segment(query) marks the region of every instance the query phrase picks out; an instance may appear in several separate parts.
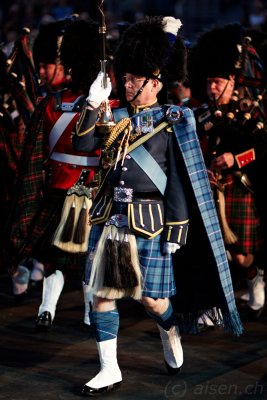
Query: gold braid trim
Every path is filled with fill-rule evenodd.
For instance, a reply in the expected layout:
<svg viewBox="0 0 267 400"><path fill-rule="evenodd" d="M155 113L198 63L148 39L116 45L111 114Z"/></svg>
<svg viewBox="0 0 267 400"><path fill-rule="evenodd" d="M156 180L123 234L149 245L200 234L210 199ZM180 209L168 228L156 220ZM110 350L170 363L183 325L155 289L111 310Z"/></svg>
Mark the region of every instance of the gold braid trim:
<svg viewBox="0 0 267 400"><path fill-rule="evenodd" d="M117 123L111 131L105 143L105 149L108 149L114 142L121 132L123 132L131 123L131 119L127 117L128 118L124 118Z"/></svg>
<svg viewBox="0 0 267 400"><path fill-rule="evenodd" d="M79 132L76 132L77 136L83 136L90 132L91 131L95 128L95 125L94 125L90 127L86 130L78 133Z"/></svg>

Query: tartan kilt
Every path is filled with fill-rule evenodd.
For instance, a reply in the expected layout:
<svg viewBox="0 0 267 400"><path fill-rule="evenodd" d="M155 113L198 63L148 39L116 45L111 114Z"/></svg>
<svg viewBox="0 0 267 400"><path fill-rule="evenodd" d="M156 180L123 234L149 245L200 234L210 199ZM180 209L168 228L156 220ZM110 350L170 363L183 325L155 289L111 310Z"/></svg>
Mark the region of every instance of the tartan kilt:
<svg viewBox="0 0 267 400"><path fill-rule="evenodd" d="M84 266L86 258L85 254L68 253L56 247L51 245L51 239L60 221L63 204L65 200L66 192L65 190L57 189L46 189L44 197L41 206L33 225L30 236L27 238L27 242L23 250L22 258L26 258L30 257L35 258L44 263L45 269L45 275L47 276L54 272L57 269L65 272L74 265Z"/></svg>
<svg viewBox="0 0 267 400"><path fill-rule="evenodd" d="M226 181L230 183L225 186L225 208L227 221L230 227L237 236L239 241L233 245L231 245L231 249L236 252L256 254L263 246L263 242L262 229L260 223L260 219L255 204L254 194L249 191L236 177L228 175L227 174Z"/></svg>
<svg viewBox="0 0 267 400"><path fill-rule="evenodd" d="M153 298L163 298L175 295L176 291L173 269L172 256L168 254L164 256L161 251L161 234L151 239L146 239L140 236L136 235L136 239L142 278L142 295ZM85 277L85 282L88 284L90 276L92 256L103 229L103 225L93 225L90 234L88 251L89 255L86 262Z"/></svg>

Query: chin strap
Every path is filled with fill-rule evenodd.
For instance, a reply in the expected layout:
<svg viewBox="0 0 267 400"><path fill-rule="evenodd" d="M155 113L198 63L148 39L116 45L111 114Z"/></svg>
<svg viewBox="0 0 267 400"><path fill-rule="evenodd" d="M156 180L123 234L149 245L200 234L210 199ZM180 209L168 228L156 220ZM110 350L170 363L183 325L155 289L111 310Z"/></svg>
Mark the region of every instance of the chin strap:
<svg viewBox="0 0 267 400"><path fill-rule="evenodd" d="M149 79L150 78L146 78L141 87L137 92L133 98L129 101L130 103L134 101L142 92L147 83L148 83Z"/></svg>
<svg viewBox="0 0 267 400"><path fill-rule="evenodd" d="M218 98L216 100L214 96L214 101L218 109L218 102L221 98L225 92L230 82L230 79L228 79L223 90L220 94Z"/></svg>

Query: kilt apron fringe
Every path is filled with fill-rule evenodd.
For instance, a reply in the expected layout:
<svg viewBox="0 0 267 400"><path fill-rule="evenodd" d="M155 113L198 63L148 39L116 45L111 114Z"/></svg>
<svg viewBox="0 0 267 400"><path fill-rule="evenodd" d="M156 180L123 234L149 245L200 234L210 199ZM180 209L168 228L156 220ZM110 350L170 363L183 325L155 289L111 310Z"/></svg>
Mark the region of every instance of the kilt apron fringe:
<svg viewBox="0 0 267 400"><path fill-rule="evenodd" d="M215 307L211 309L198 311L194 313L192 312L179 313L175 313L175 323L179 326L179 330L181 334L196 334L200 332L199 319L200 317L204 319L206 317L212 321L215 326L222 327L225 333L234 333L238 336L243 333L243 329L240 323L240 317L237 310L230 310L227 308L222 307L222 308Z"/></svg>

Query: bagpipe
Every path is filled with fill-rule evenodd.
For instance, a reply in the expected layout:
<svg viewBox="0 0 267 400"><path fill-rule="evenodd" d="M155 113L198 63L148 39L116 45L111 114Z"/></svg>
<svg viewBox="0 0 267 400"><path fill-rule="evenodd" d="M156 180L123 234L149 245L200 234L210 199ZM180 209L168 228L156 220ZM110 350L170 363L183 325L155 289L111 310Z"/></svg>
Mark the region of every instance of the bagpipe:
<svg viewBox="0 0 267 400"><path fill-rule="evenodd" d="M266 127L267 109L267 80L265 74L264 66L259 55L253 46L251 38L246 36L243 40L240 59L237 63L236 68L235 87L229 104L225 107L220 107L215 100L211 104L203 106L198 112L198 120L202 126L208 123L215 124L220 123L221 119L230 124L234 122L246 129L248 124L252 134L258 132Z"/></svg>
<svg viewBox="0 0 267 400"><path fill-rule="evenodd" d="M244 132L246 137L250 138L249 142L253 143L257 135L265 135L267 126L267 82L263 63L259 55L253 46L251 38L247 36L243 39L240 54L240 59L236 65L235 86L230 101L227 105L219 106L215 98L208 104L203 105L196 113L196 119L198 126L198 132L207 167L209 168L210 163L217 155L217 151L220 135L232 129L236 129ZM225 199L224 197L225 185L232 184L218 171L214 171L213 177L210 181L216 204L225 244L232 244L236 242L237 238L228 225L225 213ZM248 191L253 192L252 184L248 176L243 170L233 171L232 175L234 180L238 180ZM249 151L246 151L246 159L249 155Z"/></svg>
<svg viewBox="0 0 267 400"><path fill-rule="evenodd" d="M266 123L267 111L267 96L266 98L267 82L265 75L264 66L260 57L252 44L252 39L247 36L243 40L241 56L241 64L236 77L236 88L232 97L230 105L230 109L226 115L229 122L235 119L244 126L250 121L255 121L253 133L264 128Z"/></svg>
<svg viewBox="0 0 267 400"><path fill-rule="evenodd" d="M7 77L7 86L16 104L18 113L22 118L25 124L26 125L35 109L38 97L41 95L41 91L38 76L34 66L31 51L29 47L28 38L30 31L28 28L24 27L19 37L14 44L12 51L7 61L6 71Z"/></svg>

